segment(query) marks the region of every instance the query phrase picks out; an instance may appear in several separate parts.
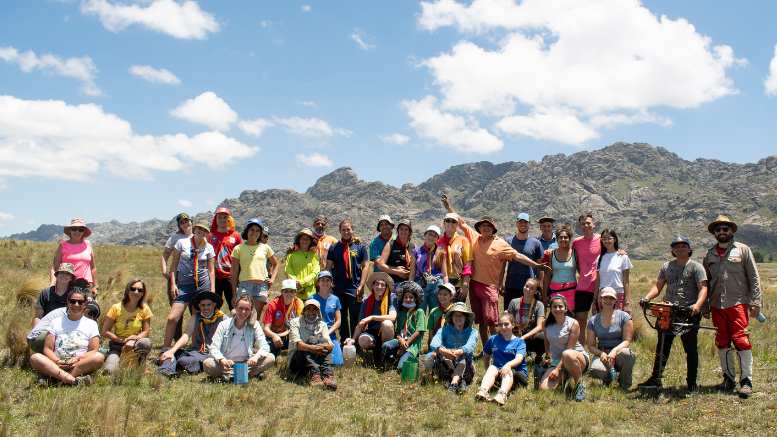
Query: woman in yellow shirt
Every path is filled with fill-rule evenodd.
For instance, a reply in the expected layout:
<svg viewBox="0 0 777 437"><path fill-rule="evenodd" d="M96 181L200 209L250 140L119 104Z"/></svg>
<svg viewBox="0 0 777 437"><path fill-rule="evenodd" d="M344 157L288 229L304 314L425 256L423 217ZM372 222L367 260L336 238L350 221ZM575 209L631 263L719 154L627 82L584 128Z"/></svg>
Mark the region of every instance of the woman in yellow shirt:
<svg viewBox="0 0 777 437"><path fill-rule="evenodd" d="M235 298L234 307L238 296L244 293L249 293L253 298L253 304L256 311L257 317L261 317L262 312L268 300L269 290L276 279L279 268L279 264L270 246L260 242L264 234L264 223L259 218L252 218L247 223L241 236L244 242L233 249L230 280ZM268 273L268 261L272 269Z"/></svg>
<svg viewBox="0 0 777 437"><path fill-rule="evenodd" d="M124 296L121 302L112 306L109 310L101 332L101 336L110 339L108 356L105 361L105 371L111 375L118 368L122 354L127 355L133 353L137 356L138 363L142 365L152 348L152 343L148 337L150 332L150 320L153 315L150 308L145 303L147 292L146 284L141 278L132 279L126 286Z"/></svg>
<svg viewBox="0 0 777 437"><path fill-rule="evenodd" d="M315 287L315 282L320 271L320 262L317 247L317 240L308 228L304 228L296 235L294 243L294 250L286 255L286 263L285 272L287 279L292 279L296 281L298 290L297 295L301 300L305 301L316 292Z"/></svg>

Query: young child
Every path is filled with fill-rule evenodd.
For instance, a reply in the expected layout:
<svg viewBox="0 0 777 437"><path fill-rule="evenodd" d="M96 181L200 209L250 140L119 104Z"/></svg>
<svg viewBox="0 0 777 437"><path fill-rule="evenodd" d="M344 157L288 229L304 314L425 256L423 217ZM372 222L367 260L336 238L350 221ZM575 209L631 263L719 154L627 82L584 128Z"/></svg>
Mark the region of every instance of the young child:
<svg viewBox="0 0 777 437"><path fill-rule="evenodd" d="M282 283L281 295L271 301L264 312L261 320L264 325L263 329L272 354L278 356L282 349L288 349L289 341L289 329L291 320L300 316L303 308L303 301L295 296L298 292L297 285L297 281L293 279L286 279Z"/></svg>
<svg viewBox="0 0 777 437"><path fill-rule="evenodd" d="M455 293L455 287L449 283L437 285L437 297L439 301L439 306L432 309L431 310L428 317L427 330L430 334L429 343L440 328L445 325L445 316L453 305L453 297Z"/></svg>
<svg viewBox="0 0 777 437"><path fill-rule="evenodd" d="M473 364L473 354L479 335L477 330L471 327L474 321L475 314L467 309L466 303L456 302L445 316L445 325L436 332L429 349L436 353L437 358L435 363L439 379L443 381L451 381L447 391L459 394L465 393L467 389L467 384L471 383L475 374L475 368Z"/></svg>
<svg viewBox="0 0 777 437"><path fill-rule="evenodd" d="M418 305L423 301L423 291L417 283L407 281L397 286L396 293L398 300L402 302L402 310L398 312L395 333L396 338L383 344L384 370L388 370L396 358L400 358L397 367L401 371L404 361L411 357L418 357L423 337L427 327L425 312L418 309Z"/></svg>
<svg viewBox="0 0 777 437"><path fill-rule="evenodd" d="M522 338L514 336L515 319L512 314L505 312L499 316L497 328L499 333L491 337L483 347L484 355L483 360L486 371L475 399L485 401L492 400L500 405L504 405L507 397L515 381L522 386L526 386L528 382L528 376L525 363L526 345ZM493 399L489 399L489 390L494 386L497 375L501 378L500 390ZM490 364L492 355L494 359L494 364Z"/></svg>
<svg viewBox="0 0 777 437"><path fill-rule="evenodd" d="M328 388L336 390L337 386L334 375L333 353L334 345L329 336L327 324L321 318L320 303L316 300L310 299L304 303L303 315L293 319L290 324L288 364L290 372L299 375L312 374L311 386L316 387Z"/></svg>

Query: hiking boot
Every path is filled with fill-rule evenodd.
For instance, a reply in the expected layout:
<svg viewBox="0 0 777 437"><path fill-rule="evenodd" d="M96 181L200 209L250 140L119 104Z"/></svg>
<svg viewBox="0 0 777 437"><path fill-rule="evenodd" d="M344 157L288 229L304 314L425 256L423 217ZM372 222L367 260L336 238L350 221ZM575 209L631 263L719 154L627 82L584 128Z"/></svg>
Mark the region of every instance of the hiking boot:
<svg viewBox="0 0 777 437"><path fill-rule="evenodd" d="M727 376L724 375L724 379L722 383L716 384L714 388L719 391L727 391L729 392L734 390L736 386L736 383L732 379Z"/></svg>
<svg viewBox="0 0 777 437"><path fill-rule="evenodd" d="M323 377L323 382L327 388L334 390L336 390L338 386L335 380L335 379L334 375L327 375Z"/></svg>
<svg viewBox="0 0 777 437"><path fill-rule="evenodd" d="M457 389L457 385L452 383L451 383L448 388L447 390L452 393L456 393Z"/></svg>
<svg viewBox="0 0 777 437"><path fill-rule="evenodd" d="M740 398L745 399L749 398L753 394L752 383L749 378L745 378L740 381L740 389L738 395Z"/></svg>
<svg viewBox="0 0 777 437"><path fill-rule="evenodd" d="M458 385L458 386L456 389L456 394L461 394L466 392L467 388L467 383L462 379Z"/></svg>
<svg viewBox="0 0 777 437"><path fill-rule="evenodd" d="M321 387L325 384L322 379L320 375L314 375L311 379L310 385L313 387Z"/></svg>
<svg viewBox="0 0 777 437"><path fill-rule="evenodd" d="M577 384L576 389L575 400L579 402L585 400L586 398L586 386L584 382L585 381L581 381Z"/></svg>
<svg viewBox="0 0 777 437"><path fill-rule="evenodd" d="M638 389L662 389L662 383L661 379L653 377L650 377L649 379L644 382L637 385Z"/></svg>
<svg viewBox="0 0 777 437"><path fill-rule="evenodd" d="M263 371L256 376L257 380L264 380L266 377L265 373Z"/></svg>
<svg viewBox="0 0 777 437"><path fill-rule="evenodd" d="M507 396L504 392L500 391L499 391L495 397L492 400L501 406L505 406Z"/></svg>
<svg viewBox="0 0 777 437"><path fill-rule="evenodd" d="M92 380L91 376L89 375L83 375L75 378L75 379L72 383L73 386L86 385L87 385L91 384Z"/></svg>
<svg viewBox="0 0 777 437"><path fill-rule="evenodd" d="M488 390L484 388L480 388L474 398L478 401L487 402L491 400Z"/></svg>

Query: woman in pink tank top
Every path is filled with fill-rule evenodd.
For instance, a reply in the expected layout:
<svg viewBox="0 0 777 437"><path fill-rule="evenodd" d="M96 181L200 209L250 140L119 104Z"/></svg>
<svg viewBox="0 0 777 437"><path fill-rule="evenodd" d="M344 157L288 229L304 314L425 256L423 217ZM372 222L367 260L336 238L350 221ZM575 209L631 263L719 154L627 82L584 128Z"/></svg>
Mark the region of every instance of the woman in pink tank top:
<svg viewBox="0 0 777 437"><path fill-rule="evenodd" d="M58 269L61 263L72 263L75 267L75 275L77 279L82 278L91 284L93 297L97 297L99 287L96 281L96 268L91 243L84 239L91 234L91 230L87 227L84 219L78 218L73 218L70 225L64 228L64 233L70 237L69 240L61 242L55 253L50 276L51 285L56 284L56 278L55 273Z"/></svg>

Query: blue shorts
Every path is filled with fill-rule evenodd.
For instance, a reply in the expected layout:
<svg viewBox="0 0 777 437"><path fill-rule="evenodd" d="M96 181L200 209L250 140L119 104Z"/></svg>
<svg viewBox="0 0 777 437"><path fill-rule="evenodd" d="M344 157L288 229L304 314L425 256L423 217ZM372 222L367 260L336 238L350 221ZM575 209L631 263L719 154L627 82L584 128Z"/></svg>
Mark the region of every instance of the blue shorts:
<svg viewBox="0 0 777 437"><path fill-rule="evenodd" d="M198 288L196 284L177 284L178 291L173 303L182 303L188 305L192 300L195 295L201 291L210 291L209 283L206 287L202 287Z"/></svg>
<svg viewBox="0 0 777 437"><path fill-rule="evenodd" d="M237 291L236 295L239 297L241 293L249 293L254 299L263 302L268 302L269 287L266 282L256 283L241 281L237 287Z"/></svg>

